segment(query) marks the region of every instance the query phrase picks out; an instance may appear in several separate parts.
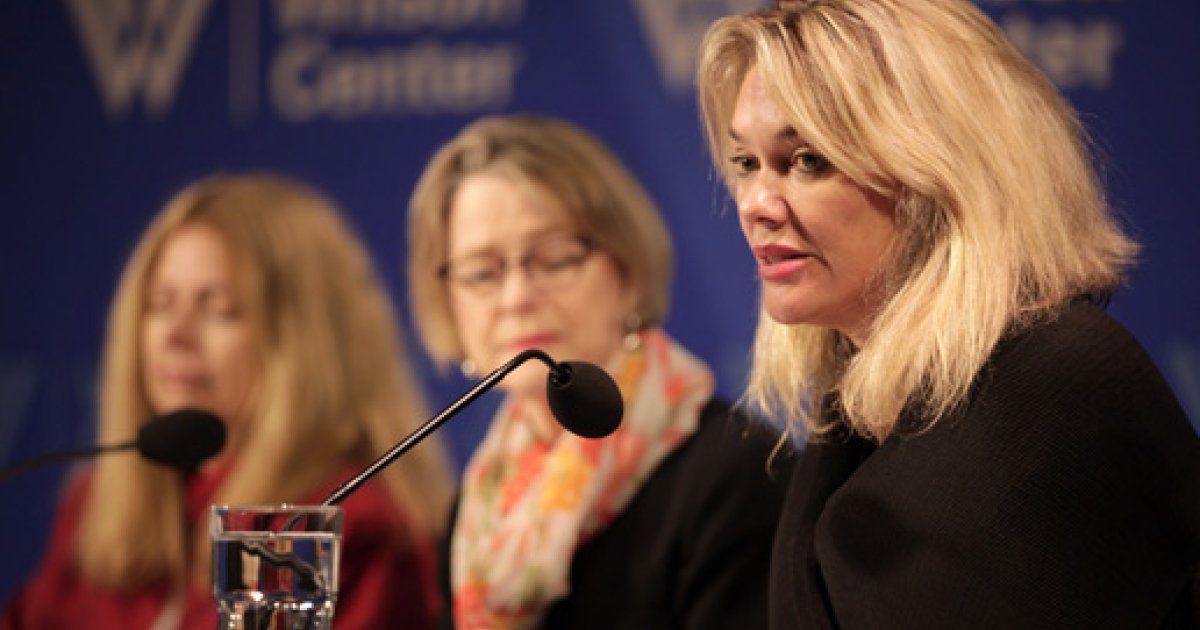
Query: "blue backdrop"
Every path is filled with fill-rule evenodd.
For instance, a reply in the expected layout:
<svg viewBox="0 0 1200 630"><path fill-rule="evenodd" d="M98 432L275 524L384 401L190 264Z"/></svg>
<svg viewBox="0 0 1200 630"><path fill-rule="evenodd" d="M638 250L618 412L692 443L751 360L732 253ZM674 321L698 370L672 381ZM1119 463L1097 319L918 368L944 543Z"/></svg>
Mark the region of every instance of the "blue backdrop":
<svg viewBox="0 0 1200 630"><path fill-rule="evenodd" d="M217 170L272 169L310 181L340 201L375 256L407 323L403 263L404 203L426 158L465 123L488 112L541 112L566 117L602 136L644 182L663 210L676 239L679 262L668 329L716 368L724 395L736 398L743 382L756 311L755 271L723 192L712 177L699 129L691 82L697 40L712 18L758 4L753 0L9 0L0 10L0 300L0 464L41 452L87 445L93 438L95 375L105 315L119 270L149 218L180 185ZM980 0L981 5L1072 99L1106 152L1108 192L1146 248L1131 288L1117 295L1110 310L1137 334L1167 376L1194 422L1200 417L1199 187L1195 184L1200 131L1200 5L1190 0L1159 0L1150 7L1132 0ZM65 468L60 465L0 483L1 523L0 599L5 599L39 559ZM494 397L444 429L459 465L482 434ZM465 382L433 372L414 344L409 344L435 408L464 390Z"/></svg>

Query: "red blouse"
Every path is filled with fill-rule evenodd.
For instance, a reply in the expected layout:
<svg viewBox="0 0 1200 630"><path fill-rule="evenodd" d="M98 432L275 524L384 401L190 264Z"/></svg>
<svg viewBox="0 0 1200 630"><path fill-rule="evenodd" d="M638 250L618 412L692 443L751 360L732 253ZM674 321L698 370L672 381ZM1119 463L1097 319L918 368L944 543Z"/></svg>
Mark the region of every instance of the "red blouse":
<svg viewBox="0 0 1200 630"><path fill-rule="evenodd" d="M372 480L346 499L339 591L334 626L339 630L392 627L418 629L433 628L440 599L436 587L433 545L414 542L404 517L379 480ZM18 591L0 618L0 630L43 629L89 629L138 630L151 628L171 595L169 582L164 579L135 592L119 593L89 584L77 572L72 548L88 485L87 477L73 484L56 517L46 556L32 578ZM183 600L179 630L211 630L217 623L216 603L207 585L190 584ZM187 487L187 515L198 531L207 535L208 505L224 473L190 476ZM312 495L310 503L317 503L356 471L347 471Z"/></svg>

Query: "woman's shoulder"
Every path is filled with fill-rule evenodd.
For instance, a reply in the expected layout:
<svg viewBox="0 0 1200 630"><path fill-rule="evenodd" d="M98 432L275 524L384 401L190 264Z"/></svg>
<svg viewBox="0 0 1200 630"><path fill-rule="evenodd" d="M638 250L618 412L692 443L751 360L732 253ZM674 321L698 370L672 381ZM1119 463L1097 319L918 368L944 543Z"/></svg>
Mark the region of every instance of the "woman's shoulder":
<svg viewBox="0 0 1200 630"><path fill-rule="evenodd" d="M1058 380L1065 376L1076 375L1075 381L1083 382L1093 379L1126 379L1158 373L1149 355L1136 338L1127 328L1097 305L1081 299L1039 316L1004 339L998 344L989 365L1011 369L1018 367L1032 377L1043 378L1051 376Z"/></svg>
<svg viewBox="0 0 1200 630"><path fill-rule="evenodd" d="M870 459L868 469L886 471L887 484L894 483L896 474L916 478L943 478L946 466L956 469L954 477L970 481L979 496L981 485L995 485L998 492L1021 488L1038 489L1059 488L1062 495L1085 496L1089 486L1103 485L1113 497L1122 488L1124 497L1140 494L1139 485L1150 477L1168 477L1195 488L1189 477L1200 478L1200 440L1166 380L1130 332L1097 306L1080 300L1004 339L977 377L968 400L927 430L892 435Z"/></svg>
<svg viewBox="0 0 1200 630"><path fill-rule="evenodd" d="M1119 422L1110 428L1121 428L1130 422L1166 422L1190 426L1170 386L1149 355L1130 331L1098 307L1087 302L1077 301L1007 337L1000 342L975 383L974 398L984 400L995 409L1009 409L1023 412L1012 419L1053 417L1057 424L1068 426L1074 422L1087 424L1073 428L1095 430L1105 421Z"/></svg>
<svg viewBox="0 0 1200 630"><path fill-rule="evenodd" d="M55 511L51 528L50 545L73 545L75 535L87 503L91 491L92 481L92 472L90 467L83 467L71 471L63 482L59 501Z"/></svg>
<svg viewBox="0 0 1200 630"><path fill-rule="evenodd" d="M79 469L71 473L64 483L63 492L55 511L41 560L29 577L11 596L0 613L0 629L31 627L34 621L44 622L52 615L69 613L58 605L65 599L78 601L80 596L92 594L81 581L72 558L78 524L90 487L90 469Z"/></svg>
<svg viewBox="0 0 1200 630"><path fill-rule="evenodd" d="M781 434L777 429L721 398L712 398L701 410L696 431L689 442L680 449L698 466L709 469L745 468L765 472L768 462L778 460L781 467L792 459L790 446L781 446Z"/></svg>
<svg viewBox="0 0 1200 630"><path fill-rule="evenodd" d="M1171 388L1148 354L1126 328L1099 308L1087 302L1077 302L1002 342L975 384L973 397L947 426L930 434L945 434L929 443L945 445L944 452L989 463L992 477L1022 479L1031 487L1063 486L1065 494L1084 495L1086 485L1101 485L1113 496L1144 496L1150 478L1183 486L1185 494L1196 496L1200 474L1200 440Z"/></svg>
<svg viewBox="0 0 1200 630"><path fill-rule="evenodd" d="M1023 577L1038 575L1037 588L1013 611L1087 602L1098 612L1141 597L1176 597L1183 582L1195 571L1196 535L1200 522L1200 440L1161 374L1130 332L1094 305L1079 301L1002 341L964 406L923 433L889 437L827 504L824 529L827 544L854 535L847 549L865 553L876 548L862 541L886 541L884 547L903 548L910 554L928 553L927 540L947 541L938 549L959 549L969 561L959 562L987 580L986 587L1000 594L1023 587ZM832 528L831 524L868 509L875 517L869 522L859 521L860 532ZM941 576L947 583L972 576L948 570Z"/></svg>
<svg viewBox="0 0 1200 630"><path fill-rule="evenodd" d="M380 540L396 537L402 540L410 535L411 524L397 501L388 490L384 479L377 477L367 481L347 496L339 505L343 508L343 529L347 542L358 541L375 543ZM361 471L357 467L347 466L328 482L313 499L318 502L343 483Z"/></svg>
<svg viewBox="0 0 1200 630"><path fill-rule="evenodd" d="M339 504L343 509L341 582L335 626L350 628L385 627L431 627L438 600L435 583L435 547L432 537L419 534L399 503L393 496L383 478L375 477L365 482ZM322 497L360 472L359 465L349 465L331 480L328 488L323 489Z"/></svg>
<svg viewBox="0 0 1200 630"><path fill-rule="evenodd" d="M795 456L790 446L780 446L780 434L767 424L741 411L722 399L714 398L707 403L701 411L696 432L659 466L648 481L648 485L673 488L671 493L677 500L699 505L714 500L728 504L759 505L775 509L790 475Z"/></svg>
<svg viewBox="0 0 1200 630"><path fill-rule="evenodd" d="M704 435L727 443L732 442L745 449L771 449L781 436L778 430L740 407L720 397L713 397L700 410L697 435Z"/></svg>

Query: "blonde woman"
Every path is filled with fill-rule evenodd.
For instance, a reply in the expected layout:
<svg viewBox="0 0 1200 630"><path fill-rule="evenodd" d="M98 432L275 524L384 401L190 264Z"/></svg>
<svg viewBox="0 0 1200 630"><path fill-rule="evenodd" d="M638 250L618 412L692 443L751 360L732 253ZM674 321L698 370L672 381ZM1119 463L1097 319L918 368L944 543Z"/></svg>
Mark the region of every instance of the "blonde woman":
<svg viewBox="0 0 1200 630"><path fill-rule="evenodd" d="M150 417L186 407L208 408L224 420L229 440L221 454L190 475L152 465L131 454L105 456L73 486L60 510L45 561L6 612L5 628L213 628L217 622L208 569L207 505L218 503L315 503L407 434L423 419L423 402L405 360L393 309L367 254L327 198L297 182L267 174L213 176L188 187L172 199L150 225L128 262L113 302L103 362L99 438L102 443L127 442ZM341 585L335 620L336 628L428 627L436 614L433 547L452 485L438 444L427 442L347 499Z"/></svg>
<svg viewBox="0 0 1200 630"><path fill-rule="evenodd" d="M409 220L410 288L418 326L428 351L443 364L462 362L465 372L482 376L527 348L540 348L558 360L583 360L608 368L622 391L626 411L620 428L609 438L591 441L567 433L551 418L546 399L546 367L531 361L501 382L507 396L465 470L450 537L445 582L454 626L462 629L765 628L768 556L788 466L782 458L769 473L767 461L774 437L715 398L712 371L660 328L668 307L672 245L655 205L616 157L596 139L574 125L546 117L487 117L469 125L437 152L423 174L411 199Z"/></svg>
<svg viewBox="0 0 1200 630"><path fill-rule="evenodd" d="M777 2L773 8L716 21L704 38L698 77L699 98L714 160L729 187L748 244L758 261L762 308L748 398L787 421L791 434L809 438L789 491L773 553L770 611L772 628L914 628L1185 627L1195 622L1200 526L1200 442L1165 381L1133 337L1098 306L1121 282L1137 251L1107 208L1078 120L1065 101L980 10L966 0L817 0Z"/></svg>

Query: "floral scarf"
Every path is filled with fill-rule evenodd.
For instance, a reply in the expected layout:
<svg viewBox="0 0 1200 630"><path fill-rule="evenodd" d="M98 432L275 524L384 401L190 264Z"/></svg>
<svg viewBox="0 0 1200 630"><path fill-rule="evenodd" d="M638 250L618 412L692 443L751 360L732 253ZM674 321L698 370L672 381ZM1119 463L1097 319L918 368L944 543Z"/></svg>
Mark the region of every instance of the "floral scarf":
<svg viewBox="0 0 1200 630"><path fill-rule="evenodd" d="M568 594L569 565L577 548L610 524L622 511L658 464L696 430L699 413L712 395L714 385L710 369L658 329L643 331L641 348L624 354L609 367L626 401L623 424L608 438L591 440L563 431L547 440L537 431L539 422L554 422L547 407L505 401L464 472L459 512L451 543L450 561L454 619L458 629L521 629L535 627L550 604Z"/></svg>

